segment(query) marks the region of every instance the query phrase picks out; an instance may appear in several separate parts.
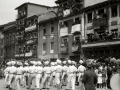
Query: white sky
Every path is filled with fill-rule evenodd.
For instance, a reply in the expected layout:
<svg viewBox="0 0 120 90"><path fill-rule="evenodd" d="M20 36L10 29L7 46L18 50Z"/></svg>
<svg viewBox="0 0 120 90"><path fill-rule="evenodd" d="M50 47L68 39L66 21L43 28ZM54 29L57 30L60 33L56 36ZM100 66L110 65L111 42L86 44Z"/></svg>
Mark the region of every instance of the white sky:
<svg viewBox="0 0 120 90"><path fill-rule="evenodd" d="M15 8L22 4L26 2L29 2L43 5L51 6L55 6L56 5L55 2L57 0L0 0L0 25L13 21L16 19L17 11L16 9L15 11Z"/></svg>

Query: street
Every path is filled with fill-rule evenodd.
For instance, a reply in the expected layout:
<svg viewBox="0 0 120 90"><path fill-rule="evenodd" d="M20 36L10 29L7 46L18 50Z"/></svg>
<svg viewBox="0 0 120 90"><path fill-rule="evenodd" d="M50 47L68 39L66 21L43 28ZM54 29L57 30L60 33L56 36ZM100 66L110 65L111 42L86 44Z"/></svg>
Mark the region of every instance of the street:
<svg viewBox="0 0 120 90"><path fill-rule="evenodd" d="M3 78L2 80L1 78L0 83L0 90L8 90L8 88L6 88L6 84ZM52 87L50 87L50 90L56 90L56 88ZM95 89L98 90L111 90L109 89ZM29 90L27 89L26 89L22 87L21 90ZM76 90L79 90L79 87L76 86ZM65 90L65 87L63 87L62 90ZM45 90L47 89L42 89Z"/></svg>

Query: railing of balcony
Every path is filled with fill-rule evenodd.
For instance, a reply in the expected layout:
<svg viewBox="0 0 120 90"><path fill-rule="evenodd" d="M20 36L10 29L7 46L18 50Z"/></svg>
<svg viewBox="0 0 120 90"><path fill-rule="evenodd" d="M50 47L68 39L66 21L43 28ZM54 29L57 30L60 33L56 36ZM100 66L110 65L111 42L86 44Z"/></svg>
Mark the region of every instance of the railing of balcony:
<svg viewBox="0 0 120 90"><path fill-rule="evenodd" d="M82 41L83 44L88 43L93 43L100 42L113 41L120 40L120 35L117 34L119 33L115 33L113 34L104 34L100 36L98 34L97 36L93 34L90 38L89 36L88 39Z"/></svg>

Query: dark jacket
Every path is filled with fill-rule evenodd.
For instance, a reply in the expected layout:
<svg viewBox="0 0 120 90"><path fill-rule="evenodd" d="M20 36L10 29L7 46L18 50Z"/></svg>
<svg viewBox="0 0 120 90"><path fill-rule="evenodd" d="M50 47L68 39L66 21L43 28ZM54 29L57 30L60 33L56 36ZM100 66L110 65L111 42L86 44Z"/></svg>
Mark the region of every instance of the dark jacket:
<svg viewBox="0 0 120 90"><path fill-rule="evenodd" d="M90 70L88 70L84 73L82 81L84 83L85 89L86 90L96 90L95 87L96 82L97 84L97 76L94 71Z"/></svg>

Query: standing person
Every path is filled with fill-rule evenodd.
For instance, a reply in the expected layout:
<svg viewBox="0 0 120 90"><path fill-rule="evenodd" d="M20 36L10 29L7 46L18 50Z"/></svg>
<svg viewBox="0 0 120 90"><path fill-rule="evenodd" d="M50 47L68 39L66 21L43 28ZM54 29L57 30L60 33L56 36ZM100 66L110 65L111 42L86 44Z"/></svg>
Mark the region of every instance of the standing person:
<svg viewBox="0 0 120 90"><path fill-rule="evenodd" d="M61 65L63 63L59 60L57 60L57 64L55 72L56 74L55 73L55 78L57 90L61 90L61 80L63 68Z"/></svg>
<svg viewBox="0 0 120 90"><path fill-rule="evenodd" d="M68 63L65 61L63 61L63 68L62 81L62 85L65 86L67 85L67 72L68 66L66 64Z"/></svg>
<svg viewBox="0 0 120 90"><path fill-rule="evenodd" d="M83 85L82 81L82 77L86 69L82 64L83 64L83 61L81 60L79 61L80 65L78 68L78 78L79 86L82 87Z"/></svg>
<svg viewBox="0 0 120 90"><path fill-rule="evenodd" d="M93 70L91 69L92 67L89 63L87 66L87 70L85 72L83 76L82 83L84 83L85 90L96 90L95 86L97 83L97 76Z"/></svg>
<svg viewBox="0 0 120 90"><path fill-rule="evenodd" d="M72 90L75 90L75 84L76 78L77 68L75 66L75 62L74 61L70 61L69 59L68 63L71 64L68 69L67 71L68 75L68 88L66 89L70 89L71 86Z"/></svg>
<svg viewBox="0 0 120 90"><path fill-rule="evenodd" d="M44 74L43 83L43 87L44 85L46 89L49 90L50 81L51 69L49 65L50 61L48 60L43 63L45 63L45 67L43 68Z"/></svg>
<svg viewBox="0 0 120 90"><path fill-rule="evenodd" d="M99 88L102 88L102 72L100 70L98 73L98 82L97 83Z"/></svg>
<svg viewBox="0 0 120 90"><path fill-rule="evenodd" d="M14 85L13 85L15 80L16 74L15 76L16 72L16 67L15 66L16 62L15 61L11 61L11 65L12 65L9 69L9 79L8 86L9 84L9 89L15 89Z"/></svg>
<svg viewBox="0 0 120 90"><path fill-rule="evenodd" d="M4 71L5 79L5 81L7 84L6 88L10 87L8 86L9 78L9 70L11 66L10 61L9 63L8 61L7 66Z"/></svg>
<svg viewBox="0 0 120 90"><path fill-rule="evenodd" d="M42 86L39 85L42 85L41 82L43 70L43 67L41 66L42 64L39 60L37 63L36 72L35 70L36 74L36 86L37 90L41 90Z"/></svg>
<svg viewBox="0 0 120 90"><path fill-rule="evenodd" d="M18 67L17 69L16 67L16 80L17 90L21 90L20 86L21 86L22 79L23 71L22 63L20 62L17 63Z"/></svg>
<svg viewBox="0 0 120 90"><path fill-rule="evenodd" d="M102 78L103 88L107 89L107 81L106 83L107 79L107 72L105 68L105 64L103 67L102 74Z"/></svg>
<svg viewBox="0 0 120 90"><path fill-rule="evenodd" d="M28 89L33 88L30 86L34 83L32 83L35 78L35 72L36 66L35 68L35 63L36 62L32 61L29 63L31 64L29 68L29 74L28 85Z"/></svg>
<svg viewBox="0 0 120 90"><path fill-rule="evenodd" d="M24 82L24 87L27 88L28 87L28 83L29 73L29 65L26 61L24 64L25 65L23 69Z"/></svg>

